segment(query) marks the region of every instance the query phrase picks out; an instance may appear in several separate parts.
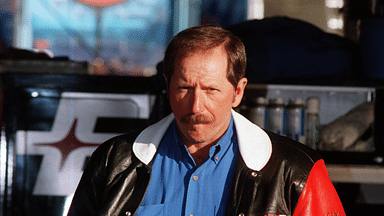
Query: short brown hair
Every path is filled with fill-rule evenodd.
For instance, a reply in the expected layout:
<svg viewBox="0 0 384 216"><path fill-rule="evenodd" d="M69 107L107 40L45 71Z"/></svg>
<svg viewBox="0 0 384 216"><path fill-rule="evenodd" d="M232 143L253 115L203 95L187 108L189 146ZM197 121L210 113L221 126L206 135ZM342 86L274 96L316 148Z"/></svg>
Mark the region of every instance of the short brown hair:
<svg viewBox="0 0 384 216"><path fill-rule="evenodd" d="M227 78L236 89L239 80L245 76L246 60L245 46L239 38L235 36L229 31L216 26L195 26L182 31L175 36L168 45L165 53L164 62L164 73L169 83L174 73L175 61L182 59L197 51L203 51L211 49L221 45L224 45L228 58L228 65Z"/></svg>

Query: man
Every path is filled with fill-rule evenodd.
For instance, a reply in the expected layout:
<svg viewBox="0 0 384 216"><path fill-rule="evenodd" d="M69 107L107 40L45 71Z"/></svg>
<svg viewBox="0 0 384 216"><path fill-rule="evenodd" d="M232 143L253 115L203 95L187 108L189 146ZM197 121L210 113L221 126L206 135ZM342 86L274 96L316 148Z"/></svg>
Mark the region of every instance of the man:
<svg viewBox="0 0 384 216"><path fill-rule="evenodd" d="M336 192L329 178L323 161L316 152L292 140L263 130L232 110L241 102L247 80L244 76L246 64L245 49L241 41L229 32L218 27L200 26L181 31L168 45L164 60L164 68L172 114L139 133L130 133L110 139L94 152L75 193L69 215L193 215L197 216L224 215L346 215Z"/></svg>

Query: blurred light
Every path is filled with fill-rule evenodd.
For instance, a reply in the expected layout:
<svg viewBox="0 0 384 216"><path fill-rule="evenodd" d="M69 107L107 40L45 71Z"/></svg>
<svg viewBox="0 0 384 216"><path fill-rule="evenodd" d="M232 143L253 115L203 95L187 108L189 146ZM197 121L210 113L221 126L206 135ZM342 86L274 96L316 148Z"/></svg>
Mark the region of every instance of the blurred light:
<svg viewBox="0 0 384 216"><path fill-rule="evenodd" d="M107 7L119 4L127 0L77 0L77 1L86 5L88 5L94 7Z"/></svg>
<svg viewBox="0 0 384 216"><path fill-rule="evenodd" d="M0 194L5 194L6 183L7 161L7 144L5 138L5 134L4 130L1 130L0 147Z"/></svg>
<svg viewBox="0 0 384 216"><path fill-rule="evenodd" d="M33 97L38 97L39 95L39 93L37 92L32 92L31 95Z"/></svg>
<svg viewBox="0 0 384 216"><path fill-rule="evenodd" d="M343 29L343 27L344 23L342 18L331 18L333 19L329 19L327 23L328 28L333 29Z"/></svg>
<svg viewBox="0 0 384 216"><path fill-rule="evenodd" d="M264 17L264 0L248 0L248 5L247 18L248 20L257 19L263 19Z"/></svg>
<svg viewBox="0 0 384 216"><path fill-rule="evenodd" d="M34 44L34 48L37 49L48 49L50 46L51 42L47 39L35 39Z"/></svg>
<svg viewBox="0 0 384 216"><path fill-rule="evenodd" d="M344 5L344 0L326 0L325 5L327 6L325 7L332 8L342 8Z"/></svg>

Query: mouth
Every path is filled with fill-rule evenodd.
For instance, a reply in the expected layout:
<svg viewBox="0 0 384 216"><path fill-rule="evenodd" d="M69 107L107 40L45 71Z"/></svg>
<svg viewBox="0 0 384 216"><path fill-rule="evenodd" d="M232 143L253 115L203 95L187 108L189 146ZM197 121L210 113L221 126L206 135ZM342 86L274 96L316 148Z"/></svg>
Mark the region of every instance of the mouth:
<svg viewBox="0 0 384 216"><path fill-rule="evenodd" d="M203 115L198 115L194 114L192 115L188 115L181 118L181 122L183 123L190 124L208 124L213 122L213 118L209 116Z"/></svg>

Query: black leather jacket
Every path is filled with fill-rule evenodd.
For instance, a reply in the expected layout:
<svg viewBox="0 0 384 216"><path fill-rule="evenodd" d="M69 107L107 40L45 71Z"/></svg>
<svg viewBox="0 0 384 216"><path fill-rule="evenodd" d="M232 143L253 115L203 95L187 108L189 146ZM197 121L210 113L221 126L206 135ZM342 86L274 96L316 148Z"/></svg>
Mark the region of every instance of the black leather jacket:
<svg viewBox="0 0 384 216"><path fill-rule="evenodd" d="M250 123L238 114L233 112L234 120L238 135L240 157L234 177L235 178L227 208L227 215L325 215L329 213L341 213L338 215L345 215L340 202L329 178L325 175L325 186L318 182L308 185L307 180L315 165L319 163L320 170L326 169L321 158L317 153L304 145L282 136L267 132L260 129L251 135L262 142L262 146L244 148L241 143L246 141L239 129L239 123L245 124L244 128L248 128ZM145 136L132 133L123 135L110 139L99 147L93 154L82 176L72 202L69 215L134 215L141 203L151 178L151 161L156 151L156 144L148 146L142 144L149 139L147 133ZM168 127L172 117L164 122L160 122L161 127ZM324 208L325 214L316 212L318 207ZM164 135L164 132L155 127L153 131ZM257 153L251 150L261 150ZM138 148L133 143L138 143ZM159 134L157 139L161 139ZM325 201L323 196L327 196ZM317 180L322 178L313 178Z"/></svg>

